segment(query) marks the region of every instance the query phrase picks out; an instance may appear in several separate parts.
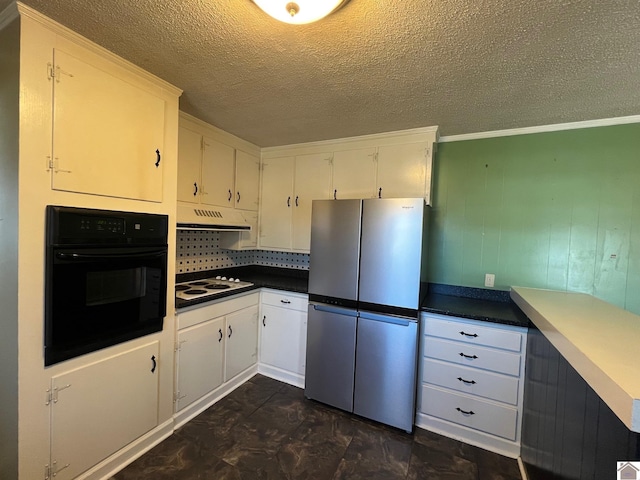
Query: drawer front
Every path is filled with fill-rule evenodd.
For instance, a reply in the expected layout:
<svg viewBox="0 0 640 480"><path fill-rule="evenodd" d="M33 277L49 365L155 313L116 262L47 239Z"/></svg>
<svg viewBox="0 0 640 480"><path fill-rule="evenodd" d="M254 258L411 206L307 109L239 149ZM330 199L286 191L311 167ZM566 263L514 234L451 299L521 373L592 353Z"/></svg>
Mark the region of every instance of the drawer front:
<svg viewBox="0 0 640 480"><path fill-rule="evenodd" d="M247 294L242 294L232 297L227 297L218 300L213 303L207 303L195 306L186 311L179 312L177 316L177 321L178 329L186 328L211 319L218 318L242 309L259 304L259 292L252 292Z"/></svg>
<svg viewBox="0 0 640 480"><path fill-rule="evenodd" d="M495 404L491 402L431 386L423 385L422 392L421 412L436 417L512 441L516 441L518 414L517 409L509 406Z"/></svg>
<svg viewBox="0 0 640 480"><path fill-rule="evenodd" d="M523 338L520 332L507 330L508 327L493 327L480 325L476 322L468 322L450 321L426 316L425 327L424 333L427 335L478 345L498 348L515 352L520 352L523 344Z"/></svg>
<svg viewBox="0 0 640 480"><path fill-rule="evenodd" d="M520 373L521 355L512 353L468 344L461 342L454 342L432 337L426 336L424 351L425 356L469 367L479 368L518 377Z"/></svg>
<svg viewBox="0 0 640 480"><path fill-rule="evenodd" d="M483 397L516 406L518 402L518 391L519 381L517 377L507 376L478 369L442 362L424 357L423 362L423 381L428 383L447 388L471 395Z"/></svg>
<svg viewBox="0 0 640 480"><path fill-rule="evenodd" d="M263 291L261 300L263 304L281 307L306 312L308 308L308 296L303 294L298 294L280 291Z"/></svg>

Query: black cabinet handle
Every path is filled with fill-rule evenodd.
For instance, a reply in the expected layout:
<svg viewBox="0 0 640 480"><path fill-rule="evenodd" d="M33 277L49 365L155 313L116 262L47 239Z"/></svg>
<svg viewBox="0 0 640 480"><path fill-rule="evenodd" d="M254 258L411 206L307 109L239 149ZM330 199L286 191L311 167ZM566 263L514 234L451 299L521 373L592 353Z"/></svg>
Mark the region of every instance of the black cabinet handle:
<svg viewBox="0 0 640 480"><path fill-rule="evenodd" d="M287 206L289 207L291 206L290 203L291 198L290 195L287 199Z"/></svg>
<svg viewBox="0 0 640 480"><path fill-rule="evenodd" d="M160 167L159 166L161 159L161 155L159 149L157 149L156 152L156 156L157 156L155 164L156 167Z"/></svg>
<svg viewBox="0 0 640 480"><path fill-rule="evenodd" d="M228 202L230 202L232 198L233 194L232 196L232 191L230 190L228 190Z"/></svg>
<svg viewBox="0 0 640 480"><path fill-rule="evenodd" d="M151 373L154 373L156 369L157 365L156 358L153 354L151 358L152 364Z"/></svg>
<svg viewBox="0 0 640 480"><path fill-rule="evenodd" d="M334 200L337 199L337 189L334 189L334 194L333 196Z"/></svg>
<svg viewBox="0 0 640 480"><path fill-rule="evenodd" d="M380 187L378 193L378 198L381 198L382 187Z"/></svg>
<svg viewBox="0 0 640 480"><path fill-rule="evenodd" d="M299 205L298 198L300 197L296 196L295 201L295 206L298 207Z"/></svg>
<svg viewBox="0 0 640 480"><path fill-rule="evenodd" d="M457 379L462 382L466 384L475 384L477 383L473 380L469 381L470 380L466 380L461 377L458 377Z"/></svg>
<svg viewBox="0 0 640 480"><path fill-rule="evenodd" d="M197 182L194 182L194 191L193 195L196 196L198 192L198 189Z"/></svg>
<svg viewBox="0 0 640 480"><path fill-rule="evenodd" d="M228 327L229 332L228 337L229 339L232 335L232 329L230 325Z"/></svg>
<svg viewBox="0 0 640 480"><path fill-rule="evenodd" d="M219 329L219 340L217 341L221 342L223 337L223 334L221 329Z"/></svg>
<svg viewBox="0 0 640 480"><path fill-rule="evenodd" d="M463 331L460 331L459 333L464 336L473 337L478 337L478 335L474 333L475 334L470 334Z"/></svg>
<svg viewBox="0 0 640 480"><path fill-rule="evenodd" d="M458 407L457 406L456 410L465 415L473 415L476 414L472 411L467 411L463 410Z"/></svg>
<svg viewBox="0 0 640 480"><path fill-rule="evenodd" d="M465 358L470 359L476 359L479 358L475 355L472 355L472 356L464 354L465 353L460 352L459 355Z"/></svg>
<svg viewBox="0 0 640 480"><path fill-rule="evenodd" d="M265 324L266 316L263 316L263 321L262 319L263 327L266 327L266 322Z"/></svg>
<svg viewBox="0 0 640 480"><path fill-rule="evenodd" d="M285 304L289 304L292 303L288 300L281 300L281 303Z"/></svg>
<svg viewBox="0 0 640 480"><path fill-rule="evenodd" d="M237 203L241 202L240 201L241 195L240 197L240 193L238 190L237 195Z"/></svg>

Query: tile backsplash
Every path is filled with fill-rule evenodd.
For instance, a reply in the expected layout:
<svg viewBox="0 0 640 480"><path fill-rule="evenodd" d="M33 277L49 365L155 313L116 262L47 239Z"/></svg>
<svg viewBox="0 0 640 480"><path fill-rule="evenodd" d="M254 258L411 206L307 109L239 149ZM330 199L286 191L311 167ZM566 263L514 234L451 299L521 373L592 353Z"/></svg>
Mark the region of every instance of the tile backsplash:
<svg viewBox="0 0 640 480"><path fill-rule="evenodd" d="M256 250L236 251L219 248L220 233L213 231L200 231L182 230L177 232L176 272L178 274L248 265L259 265L306 270L309 268L309 254L295 253Z"/></svg>

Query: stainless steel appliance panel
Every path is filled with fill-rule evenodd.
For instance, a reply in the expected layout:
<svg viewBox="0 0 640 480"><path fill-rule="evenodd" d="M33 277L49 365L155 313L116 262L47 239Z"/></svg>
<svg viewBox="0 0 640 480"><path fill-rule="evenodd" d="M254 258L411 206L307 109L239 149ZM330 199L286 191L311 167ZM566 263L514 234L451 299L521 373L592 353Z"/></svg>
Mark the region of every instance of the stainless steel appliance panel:
<svg viewBox="0 0 640 480"><path fill-rule="evenodd" d="M309 276L309 293L325 296L357 301L358 273L360 250L360 225L362 200L314 200L312 206L311 249Z"/></svg>
<svg viewBox="0 0 640 480"><path fill-rule="evenodd" d="M354 369L355 361L357 311L318 304L310 304L308 311L307 334L307 348L305 380L305 396L347 411L353 411Z"/></svg>
<svg viewBox="0 0 640 480"><path fill-rule="evenodd" d="M424 198L413 199L368 199L363 201L361 256L359 288L359 301L364 302L413 309L418 309L421 276L423 236Z"/></svg>
<svg viewBox="0 0 640 480"><path fill-rule="evenodd" d="M353 413L411 432L413 428L415 412L415 401L417 366L418 324L416 319L361 312L357 327L357 346Z"/></svg>

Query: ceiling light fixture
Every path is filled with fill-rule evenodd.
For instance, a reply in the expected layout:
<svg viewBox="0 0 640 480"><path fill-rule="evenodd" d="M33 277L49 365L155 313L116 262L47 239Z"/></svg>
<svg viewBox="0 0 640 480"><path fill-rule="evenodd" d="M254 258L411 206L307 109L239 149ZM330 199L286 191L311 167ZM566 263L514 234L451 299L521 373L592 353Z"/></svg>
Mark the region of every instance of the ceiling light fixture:
<svg viewBox="0 0 640 480"><path fill-rule="evenodd" d="M348 2L350 0L297 0L293 1L289 0L253 0L265 13L278 20L286 23L295 24L305 24L317 21L335 11Z"/></svg>

